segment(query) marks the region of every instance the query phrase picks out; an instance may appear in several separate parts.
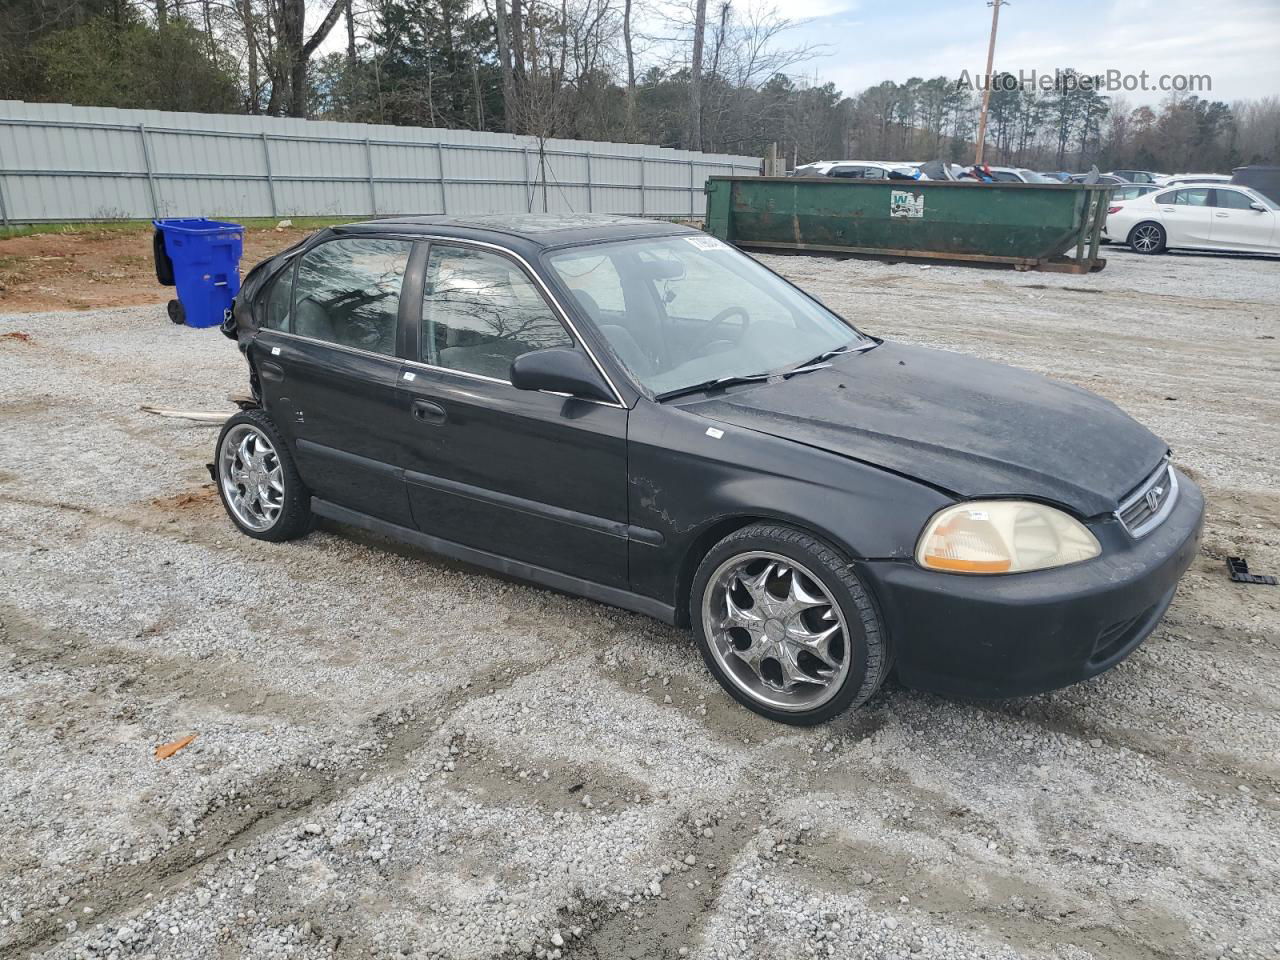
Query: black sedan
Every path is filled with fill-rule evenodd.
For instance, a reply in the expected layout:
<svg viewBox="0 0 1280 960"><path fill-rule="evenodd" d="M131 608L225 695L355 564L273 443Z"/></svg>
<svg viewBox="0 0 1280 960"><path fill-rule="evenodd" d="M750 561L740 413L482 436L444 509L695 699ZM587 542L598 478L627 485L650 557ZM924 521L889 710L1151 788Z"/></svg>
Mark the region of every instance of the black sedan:
<svg viewBox="0 0 1280 960"><path fill-rule="evenodd" d="M1196 550L1204 506L1198 487L1170 464L1167 445L1108 401L1075 387L975 358L874 339L748 256L691 227L625 218L518 216L392 218L322 231L250 272L224 329L245 352L255 404L227 421L211 470L230 518L250 537L283 541L306 533L314 515L371 530L514 576L692 627L707 665L730 694L758 713L793 724L818 723L870 698L892 668L907 685L945 693L1004 697L1056 688L1108 670L1153 630Z"/></svg>

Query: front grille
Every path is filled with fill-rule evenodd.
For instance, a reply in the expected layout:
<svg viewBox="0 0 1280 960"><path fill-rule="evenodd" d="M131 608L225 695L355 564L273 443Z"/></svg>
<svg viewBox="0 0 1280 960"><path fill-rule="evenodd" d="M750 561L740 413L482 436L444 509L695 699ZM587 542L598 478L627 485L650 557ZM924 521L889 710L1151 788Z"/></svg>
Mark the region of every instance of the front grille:
<svg viewBox="0 0 1280 960"><path fill-rule="evenodd" d="M1139 538L1154 530L1168 515L1176 501L1178 490L1176 474L1167 459L1122 502L1116 515L1132 537Z"/></svg>

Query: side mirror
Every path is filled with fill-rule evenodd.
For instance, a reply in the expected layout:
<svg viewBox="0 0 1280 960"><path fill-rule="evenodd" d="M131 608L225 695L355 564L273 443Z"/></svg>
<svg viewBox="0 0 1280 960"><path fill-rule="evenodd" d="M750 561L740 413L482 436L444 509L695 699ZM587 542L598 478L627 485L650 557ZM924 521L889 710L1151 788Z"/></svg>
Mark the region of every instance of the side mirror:
<svg viewBox="0 0 1280 960"><path fill-rule="evenodd" d="M583 353L572 348L551 347L522 354L511 363L509 379L516 389L568 394L577 398L610 402L615 399L597 369Z"/></svg>
<svg viewBox="0 0 1280 960"><path fill-rule="evenodd" d="M1261 212L1266 212L1267 209L1265 205L1259 202L1252 202L1249 207L1253 210Z"/></svg>

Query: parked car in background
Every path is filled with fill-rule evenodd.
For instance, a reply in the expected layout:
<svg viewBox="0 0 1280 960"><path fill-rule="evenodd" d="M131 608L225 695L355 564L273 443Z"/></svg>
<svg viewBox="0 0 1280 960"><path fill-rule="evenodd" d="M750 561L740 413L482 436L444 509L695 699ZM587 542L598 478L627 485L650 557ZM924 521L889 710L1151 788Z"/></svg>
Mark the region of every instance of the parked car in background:
<svg viewBox="0 0 1280 960"><path fill-rule="evenodd" d="M1026 168L1022 168L998 166L990 166L988 169L995 182L1051 183L1060 182Z"/></svg>
<svg viewBox="0 0 1280 960"><path fill-rule="evenodd" d="M1061 183L1070 182L1071 174L1065 171L1039 171L1040 175Z"/></svg>
<svg viewBox="0 0 1280 960"><path fill-rule="evenodd" d="M1249 188L1231 185L1193 186L1160 189L1144 196L1109 207L1102 234L1105 239L1128 244L1138 253L1155 254L1171 248L1246 253L1280 254L1280 204Z"/></svg>
<svg viewBox="0 0 1280 960"><path fill-rule="evenodd" d="M894 667L903 683L945 693L1003 697L1052 689L1101 673L1128 656L1156 626L1198 549L1204 500L1194 481L1171 466L1167 444L1108 401L1070 384L969 356L870 337L756 260L698 230L657 220L559 214L392 218L324 230L251 271L223 328L247 358L254 403L225 422L209 465L230 520L249 537L278 542L305 535L315 514L537 583L691 627L707 667L733 698L767 717L797 724L817 724L869 699Z"/></svg>
<svg viewBox="0 0 1280 960"><path fill-rule="evenodd" d="M1112 174L1099 174L1094 182L1106 185L1122 185L1131 182ZM1089 178L1091 174L1085 173L1080 174L1072 174L1070 180L1074 183L1085 183Z"/></svg>
<svg viewBox="0 0 1280 960"><path fill-rule="evenodd" d="M1109 176L1113 176L1132 183L1155 183L1160 175L1151 171L1137 170L1115 170L1108 173Z"/></svg>
<svg viewBox="0 0 1280 960"><path fill-rule="evenodd" d="M895 162L850 160L834 162L819 162L800 166L795 169L793 176L820 176L853 179L889 179L892 172L902 177L914 179L919 178L915 168L912 164Z"/></svg>
<svg viewBox="0 0 1280 960"><path fill-rule="evenodd" d="M1111 201L1128 201L1161 189L1159 185L1151 183L1129 183L1115 186L1111 194Z"/></svg>
<svg viewBox="0 0 1280 960"><path fill-rule="evenodd" d="M1175 186L1195 184L1231 183L1231 176L1219 174L1199 174L1187 173L1162 177L1157 183L1161 186Z"/></svg>
<svg viewBox="0 0 1280 960"><path fill-rule="evenodd" d="M1253 164L1233 169L1232 184L1244 186L1262 194L1274 202L1280 203L1280 165L1270 164Z"/></svg>

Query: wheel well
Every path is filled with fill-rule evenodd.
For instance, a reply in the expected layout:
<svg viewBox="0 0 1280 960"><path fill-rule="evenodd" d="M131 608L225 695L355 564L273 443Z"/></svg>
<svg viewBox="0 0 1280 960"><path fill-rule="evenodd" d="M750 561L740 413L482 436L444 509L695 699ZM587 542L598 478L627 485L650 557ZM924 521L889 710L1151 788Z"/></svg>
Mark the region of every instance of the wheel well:
<svg viewBox="0 0 1280 960"><path fill-rule="evenodd" d="M708 552L721 540L738 530L755 523L786 524L824 541L847 557L850 552L833 541L829 535L791 519L782 519L765 515L743 515L723 518L714 522L695 539L686 552L679 569L675 589L675 624L684 628L690 627L690 593L693 580L699 565Z"/></svg>
<svg viewBox="0 0 1280 960"><path fill-rule="evenodd" d="M1140 227L1148 225L1157 226L1163 233L1164 231L1162 224L1155 220L1142 220L1135 224L1130 230L1126 238L1127 241L1131 241L1134 234Z"/></svg>

